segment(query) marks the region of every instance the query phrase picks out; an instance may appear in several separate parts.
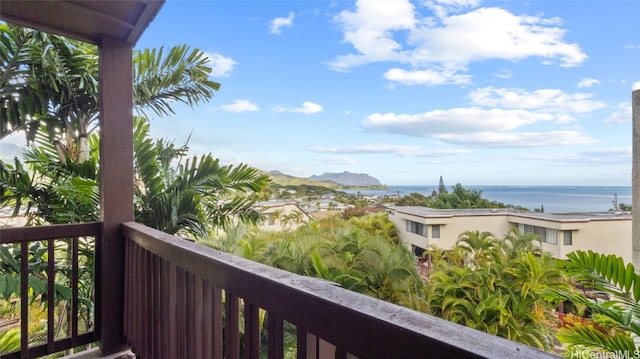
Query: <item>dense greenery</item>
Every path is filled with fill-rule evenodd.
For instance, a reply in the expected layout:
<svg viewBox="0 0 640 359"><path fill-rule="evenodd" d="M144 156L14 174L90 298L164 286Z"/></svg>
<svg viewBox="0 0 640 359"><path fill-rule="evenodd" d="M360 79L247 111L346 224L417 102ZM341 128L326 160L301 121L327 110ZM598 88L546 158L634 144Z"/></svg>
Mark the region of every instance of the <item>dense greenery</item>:
<svg viewBox="0 0 640 359"><path fill-rule="evenodd" d="M567 353L573 353L585 350L594 351L594 357L614 357L610 354L626 355L637 358L638 349L636 341L640 334L640 277L631 263L625 264L621 257L601 254L590 251L576 251L568 255L568 261L561 263L565 276L575 285L572 290L553 289L546 292L551 299L565 301L580 309L578 315L588 314L589 323L563 326L558 338L568 346Z"/></svg>
<svg viewBox="0 0 640 359"><path fill-rule="evenodd" d="M24 132L28 140L33 140L40 129L45 129L50 141L54 143L61 163L68 160L81 163L89 158L88 136L97 129L98 110L98 59L97 46L11 25L0 24L0 100L3 105L0 114L0 139L14 132ZM143 114L150 112L161 117L171 114L176 103L183 103L193 106L210 100L221 85L208 79L211 69L207 64L209 60L202 51L183 45L173 47L166 51L162 49L149 49L133 52L134 101L136 110Z"/></svg>
<svg viewBox="0 0 640 359"><path fill-rule="evenodd" d="M535 236L522 234L514 230L502 240L487 232L469 231L461 234L453 253L449 253L448 260L434 260L435 267L428 282L426 299L430 313L448 320L512 340L521 342L537 348L548 350L557 344L553 322L550 314L554 304L545 299L542 291L551 288L566 288L562 275L555 261L549 255L541 252Z"/></svg>
<svg viewBox="0 0 640 359"><path fill-rule="evenodd" d="M411 193L398 199L395 204L399 206L420 206L443 209L457 209L480 208L512 208L526 209L518 206L514 206L495 201L491 201L482 197L482 191L478 190L464 188L461 184L457 184L449 191L445 191L433 192L429 197L418 193Z"/></svg>
<svg viewBox="0 0 640 359"><path fill-rule="evenodd" d="M322 278L338 283L342 287L395 303L418 309L422 307L423 282L416 270L414 256L399 242L397 230L384 214L353 217L346 221L337 216L315 221L294 231L281 233L257 232L243 226L230 230L218 237L202 242L216 248L298 274Z"/></svg>
<svg viewBox="0 0 640 359"><path fill-rule="evenodd" d="M230 165L224 166L209 154L184 160L188 150L187 145L177 146L165 140L153 140L149 135L149 124L144 118L137 118L135 122L134 137L134 156L136 179L134 188L135 192L135 213L136 221L171 234L199 236L206 236L212 228L226 227L233 219L243 222L256 223L263 218L255 207L256 199L249 194L261 192L267 186L268 177L261 172L242 164L235 167Z"/></svg>
<svg viewBox="0 0 640 359"><path fill-rule="evenodd" d="M21 131L25 133L29 146L22 160L17 158L11 163L0 162L0 207L13 207L13 215L27 215L29 225L85 222L98 220L99 216L98 66L97 48L87 44L0 23L0 100L4 104L0 110L0 138ZM210 155L183 160L188 150L187 145L177 146L166 140L152 140L148 135L148 122L143 118L137 118L135 126L135 206L136 220L168 232L184 235L203 236L213 227L227 225L232 217L255 223L261 216L253 208L255 199L250 196L266 187L268 177L244 165L222 166ZM183 45L168 49L133 51L133 68L135 109L140 114L171 115L177 102L193 106L211 99L219 84L208 79L211 69L203 52ZM93 301L94 239L80 238L79 278L81 329L93 326ZM29 298L20 298L42 309L48 295L46 265L48 258L46 243L34 242L29 246ZM55 247L56 261L55 285L56 311L62 318L70 312L70 240L49 241ZM0 305L19 296L20 244L0 246ZM2 335L0 346L11 351L16 341L15 331L9 331ZM43 318L34 318L34 338L41 338ZM64 320L57 320L57 335L66 326Z"/></svg>

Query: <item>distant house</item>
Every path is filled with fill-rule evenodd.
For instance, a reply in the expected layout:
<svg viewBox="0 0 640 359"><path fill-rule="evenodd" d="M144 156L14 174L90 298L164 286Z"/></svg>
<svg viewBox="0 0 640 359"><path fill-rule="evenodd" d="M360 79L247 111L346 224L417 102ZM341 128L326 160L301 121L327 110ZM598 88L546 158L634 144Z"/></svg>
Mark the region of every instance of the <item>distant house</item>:
<svg viewBox="0 0 640 359"><path fill-rule="evenodd" d="M259 224L259 228L263 230L276 231L293 230L310 221L311 217L299 206L295 203L282 201L268 201L258 203L257 208L265 215L266 220Z"/></svg>
<svg viewBox="0 0 640 359"><path fill-rule="evenodd" d="M604 212L555 214L534 212L521 212L514 209L461 209L455 210L437 209L415 206L390 206L388 210L388 217L397 226L402 242L419 256L431 245L446 249L453 248L460 234L466 231L487 231L492 233L498 238L502 238L513 228L518 228L520 232L538 234L542 248L556 258L565 259L567 254L576 250L590 250L606 254L614 254L623 258L628 263L632 258L632 215L628 212Z"/></svg>
<svg viewBox="0 0 640 359"><path fill-rule="evenodd" d="M302 209L308 213L313 213L323 211L330 211L334 212L337 211L342 211L350 206L334 200L330 199L323 199L325 198L312 201L300 202L299 204Z"/></svg>

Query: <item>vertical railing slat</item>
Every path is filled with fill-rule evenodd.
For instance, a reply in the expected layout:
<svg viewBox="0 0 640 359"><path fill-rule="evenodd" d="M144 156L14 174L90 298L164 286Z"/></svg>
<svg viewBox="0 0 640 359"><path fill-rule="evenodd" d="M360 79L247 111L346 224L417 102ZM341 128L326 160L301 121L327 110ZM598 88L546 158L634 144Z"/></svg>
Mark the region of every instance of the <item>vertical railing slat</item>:
<svg viewBox="0 0 640 359"><path fill-rule="evenodd" d="M155 255L153 257L153 274L154 288L153 292L154 310L153 316L154 320L154 336L153 338L155 350L155 358L161 358L163 354L162 343L162 337L163 333L162 329L163 325L162 310L162 303L164 299L162 296L163 285L162 280L162 259Z"/></svg>
<svg viewBox="0 0 640 359"><path fill-rule="evenodd" d="M187 271L186 276L186 321L186 358L196 358L195 351L196 342L194 341L196 334L195 324L198 319L195 314L195 276Z"/></svg>
<svg viewBox="0 0 640 359"><path fill-rule="evenodd" d="M214 326L214 314L215 316L214 305L213 286L210 281L203 281L203 286L202 291L203 295L202 302L203 302L202 315L203 320L202 327L202 342L203 358L214 358L213 338L215 329Z"/></svg>
<svg viewBox="0 0 640 359"><path fill-rule="evenodd" d="M297 349L296 358L299 359L306 359L307 357L307 332L300 327L296 327L297 339Z"/></svg>
<svg viewBox="0 0 640 359"><path fill-rule="evenodd" d="M283 321L271 312L268 312L268 339L267 337L268 344L268 359L283 359Z"/></svg>
<svg viewBox="0 0 640 359"><path fill-rule="evenodd" d="M186 291L187 293L186 284L186 271L178 266L177 271L177 284L176 288L177 302L177 325L178 331L177 335L178 349L178 357L184 357L187 352L187 345L188 345L186 329L187 324L186 311L187 304Z"/></svg>
<svg viewBox="0 0 640 359"><path fill-rule="evenodd" d="M153 358L153 325L151 316L152 310L152 297L151 278L152 274L150 270L151 268L151 253L145 250L144 252L143 259L144 266L141 273L143 279L142 284L144 290L143 299L144 316L142 326L143 328L141 338L143 338L145 350L144 353L143 358Z"/></svg>
<svg viewBox="0 0 640 359"><path fill-rule="evenodd" d="M220 287L213 285L213 327L214 327L212 335L214 353L213 354L213 358L218 359L222 359L224 354L223 335L224 334L223 323L222 316L223 318L223 307L222 303L223 293L222 289Z"/></svg>
<svg viewBox="0 0 640 359"><path fill-rule="evenodd" d="M123 313L124 313L124 328L123 333L125 337L130 339L133 333L131 329L132 314L131 309L131 301L133 297L131 290L133 281L131 277L132 273L131 259L132 255L132 246L135 244L131 241L126 241L125 248L125 283L124 294L125 296L124 301L125 305Z"/></svg>
<svg viewBox="0 0 640 359"><path fill-rule="evenodd" d="M239 299L227 291L225 291L226 298L225 313L226 322L224 327L225 333L225 347L227 352L225 357L229 359L236 359L240 357L239 320Z"/></svg>
<svg viewBox="0 0 640 359"><path fill-rule="evenodd" d="M134 333L136 340L135 345L136 343L135 351L141 355L144 355L144 346L140 342L143 337L142 329L143 315L143 299L144 293L143 289L142 276L141 272L143 268L143 253L144 249L140 247L136 247L136 264L135 275L136 279L134 283L136 283L136 303L133 309L137 311Z"/></svg>
<svg viewBox="0 0 640 359"><path fill-rule="evenodd" d="M145 271L147 283L147 329L147 350L148 358L157 358L155 343L156 334L155 307L155 290L154 286L155 270L153 260L155 256L152 252L147 252L147 266Z"/></svg>
<svg viewBox="0 0 640 359"><path fill-rule="evenodd" d="M204 318L203 297L204 293L203 291L204 287L203 280L199 277L194 276L194 329L193 345L195 351L194 358L200 358L205 359L204 350L204 345L203 341L205 328L204 325Z"/></svg>
<svg viewBox="0 0 640 359"><path fill-rule="evenodd" d="M259 359L260 342L259 307L253 305L245 301L244 304L244 321L245 325L244 340L244 359Z"/></svg>
<svg viewBox="0 0 640 359"><path fill-rule="evenodd" d="M29 341L28 324L28 313L29 315L28 304L29 300L28 295L29 284L28 283L29 274L28 251L28 242L22 242L20 248L21 248L20 255L21 260L20 287L21 332L21 347L20 349L22 357L27 358L29 355L29 350L28 345Z"/></svg>
<svg viewBox="0 0 640 359"><path fill-rule="evenodd" d="M161 302L160 307L160 359L169 359L169 343L171 339L169 333L169 302L170 291L169 286L169 275L168 262L161 258L159 258L160 263L160 288L159 293Z"/></svg>
<svg viewBox="0 0 640 359"><path fill-rule="evenodd" d="M167 312L168 314L167 322L168 326L168 335L170 339L169 344L169 358L178 358L178 345L177 340L178 336L177 317L177 298L178 294L176 290L177 288L177 269L176 265L172 263L168 263L168 285L171 289L167 298L168 304Z"/></svg>
<svg viewBox="0 0 640 359"><path fill-rule="evenodd" d="M55 338L55 291L54 287L55 279L55 241L50 239L47 243L47 254L48 258L47 263L47 350L51 352L53 351L53 345ZM62 321L62 318L58 319Z"/></svg>
<svg viewBox="0 0 640 359"><path fill-rule="evenodd" d="M79 238L74 236L71 240L71 277L70 281L72 290L71 307L72 314L70 326L71 326L72 346L77 346L77 339L79 331L78 324L80 303L79 302ZM90 329L85 327L85 331Z"/></svg>

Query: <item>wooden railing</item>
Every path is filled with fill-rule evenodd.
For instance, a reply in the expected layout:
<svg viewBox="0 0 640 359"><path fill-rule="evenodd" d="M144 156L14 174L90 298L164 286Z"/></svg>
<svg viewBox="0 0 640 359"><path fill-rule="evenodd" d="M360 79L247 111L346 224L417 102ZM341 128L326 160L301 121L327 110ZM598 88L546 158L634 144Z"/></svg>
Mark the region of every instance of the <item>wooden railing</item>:
<svg viewBox="0 0 640 359"><path fill-rule="evenodd" d="M97 304L94 299L95 294L88 298L79 292L81 284L94 289L94 274L95 244L99 242L101 231L100 223L74 224L0 229L0 245L6 249L5 253L15 253L15 273L18 284L19 299L13 298L19 305L20 349L10 353L0 353L2 359L34 358L70 349L97 341L94 309ZM41 303L46 310L46 334L36 339L29 337L29 313L34 303ZM90 320L90 325L79 325L80 311ZM88 278L92 283L80 283ZM13 275L5 270L2 275ZM62 314L58 311L62 308L67 312ZM67 330L60 330L62 325ZM67 297L61 300L60 296ZM64 302L61 307L60 301Z"/></svg>
<svg viewBox="0 0 640 359"><path fill-rule="evenodd" d="M126 238L125 321L125 337L139 359L160 358L257 358L266 353L269 358L282 358L285 350L293 344L296 348L298 358L554 358L551 354L408 309L343 289L331 283L286 272L209 248L133 223L128 223L123 226Z"/></svg>

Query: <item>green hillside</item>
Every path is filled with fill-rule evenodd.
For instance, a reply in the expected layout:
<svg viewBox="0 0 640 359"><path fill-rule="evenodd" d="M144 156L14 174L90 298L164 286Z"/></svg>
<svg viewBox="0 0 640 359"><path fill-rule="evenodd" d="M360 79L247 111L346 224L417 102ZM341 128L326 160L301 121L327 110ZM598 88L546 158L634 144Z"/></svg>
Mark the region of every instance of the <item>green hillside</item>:
<svg viewBox="0 0 640 359"><path fill-rule="evenodd" d="M334 182L328 181L318 181L307 178L296 177L280 173L267 173L270 177L273 183L277 185L284 186L300 186L304 185L325 187L331 189L342 189L343 186Z"/></svg>

